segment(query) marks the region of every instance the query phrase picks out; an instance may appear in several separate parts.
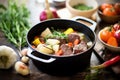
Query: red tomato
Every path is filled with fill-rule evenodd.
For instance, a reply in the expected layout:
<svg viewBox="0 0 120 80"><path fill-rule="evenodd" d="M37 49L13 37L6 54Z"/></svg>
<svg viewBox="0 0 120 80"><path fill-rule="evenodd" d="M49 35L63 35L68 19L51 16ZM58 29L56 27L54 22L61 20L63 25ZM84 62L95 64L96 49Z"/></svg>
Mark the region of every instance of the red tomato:
<svg viewBox="0 0 120 80"><path fill-rule="evenodd" d="M116 3L115 2L114 7L118 15L120 15L120 3Z"/></svg>
<svg viewBox="0 0 120 80"><path fill-rule="evenodd" d="M104 40L102 41L107 42L110 37L113 36L112 32L110 31L111 29L111 27L106 27L101 31L100 36L101 40Z"/></svg>
<svg viewBox="0 0 120 80"><path fill-rule="evenodd" d="M102 11L106 8L112 8L114 6L111 4L107 3L103 3L100 7L100 8Z"/></svg>
<svg viewBox="0 0 120 80"><path fill-rule="evenodd" d="M107 16L113 16L117 15L117 14L114 8L106 8L103 10L103 14Z"/></svg>

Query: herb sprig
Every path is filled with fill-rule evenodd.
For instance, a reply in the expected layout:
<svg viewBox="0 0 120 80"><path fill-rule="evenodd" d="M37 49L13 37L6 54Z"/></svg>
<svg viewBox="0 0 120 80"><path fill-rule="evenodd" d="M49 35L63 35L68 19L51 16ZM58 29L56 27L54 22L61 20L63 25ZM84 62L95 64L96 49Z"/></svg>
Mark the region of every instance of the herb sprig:
<svg viewBox="0 0 120 80"><path fill-rule="evenodd" d="M13 43L19 50L26 45L26 33L30 27L29 21L29 17L30 13L29 11L23 4L18 6L17 4L18 3L14 1L16 0L8 0L8 5L6 9L5 6L1 4L0 9L0 28L4 33L5 35L11 43Z"/></svg>

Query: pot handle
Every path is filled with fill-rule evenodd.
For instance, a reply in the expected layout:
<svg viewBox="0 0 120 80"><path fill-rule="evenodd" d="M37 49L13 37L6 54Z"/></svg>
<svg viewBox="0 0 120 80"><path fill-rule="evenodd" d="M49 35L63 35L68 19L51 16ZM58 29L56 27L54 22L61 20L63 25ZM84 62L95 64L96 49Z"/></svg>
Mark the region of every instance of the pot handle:
<svg viewBox="0 0 120 80"><path fill-rule="evenodd" d="M79 16L75 16L77 17L73 17L72 20L77 21L78 20L82 20L83 21L91 24L91 26L89 26L91 30L92 29L94 31L95 31L97 23L94 21L85 17ZM81 23L85 25L87 24Z"/></svg>
<svg viewBox="0 0 120 80"><path fill-rule="evenodd" d="M43 59L39 57L38 59L38 57L31 54L31 53L35 51L32 51L29 47L28 49L27 56L35 60L45 63L51 63L57 59L51 57L48 59Z"/></svg>

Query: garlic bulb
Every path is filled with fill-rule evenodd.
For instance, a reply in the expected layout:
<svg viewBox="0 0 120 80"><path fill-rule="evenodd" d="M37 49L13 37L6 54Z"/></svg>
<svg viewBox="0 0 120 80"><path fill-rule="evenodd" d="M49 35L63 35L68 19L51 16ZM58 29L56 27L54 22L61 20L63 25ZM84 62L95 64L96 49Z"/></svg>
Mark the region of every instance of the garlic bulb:
<svg viewBox="0 0 120 80"><path fill-rule="evenodd" d="M0 69L8 69L14 65L14 64L17 60L17 53L10 47L3 45L1 46L0 47Z"/></svg>

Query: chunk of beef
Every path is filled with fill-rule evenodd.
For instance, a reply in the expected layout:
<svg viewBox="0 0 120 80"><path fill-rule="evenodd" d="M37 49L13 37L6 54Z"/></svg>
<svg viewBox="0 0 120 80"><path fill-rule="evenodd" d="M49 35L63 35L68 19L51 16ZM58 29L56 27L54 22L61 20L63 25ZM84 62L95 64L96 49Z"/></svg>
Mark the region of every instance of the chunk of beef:
<svg viewBox="0 0 120 80"><path fill-rule="evenodd" d="M66 44L62 44L60 47L62 50L64 54L62 55L69 55L73 54L73 52L72 47L70 47Z"/></svg>
<svg viewBox="0 0 120 80"><path fill-rule="evenodd" d="M72 34L68 34L68 42L72 42L72 43L77 39L81 40L80 39L80 36L76 33L70 33Z"/></svg>
<svg viewBox="0 0 120 80"><path fill-rule="evenodd" d="M66 43L66 39L57 39L60 41L60 45L65 44Z"/></svg>
<svg viewBox="0 0 120 80"><path fill-rule="evenodd" d="M83 52L87 50L87 43L85 41L81 41L81 43L79 43L79 44L74 46L73 51L75 54L78 53Z"/></svg>

